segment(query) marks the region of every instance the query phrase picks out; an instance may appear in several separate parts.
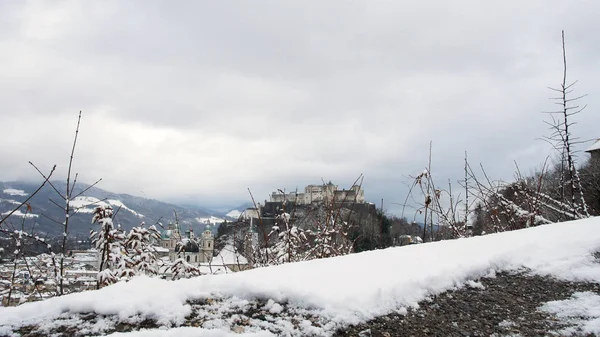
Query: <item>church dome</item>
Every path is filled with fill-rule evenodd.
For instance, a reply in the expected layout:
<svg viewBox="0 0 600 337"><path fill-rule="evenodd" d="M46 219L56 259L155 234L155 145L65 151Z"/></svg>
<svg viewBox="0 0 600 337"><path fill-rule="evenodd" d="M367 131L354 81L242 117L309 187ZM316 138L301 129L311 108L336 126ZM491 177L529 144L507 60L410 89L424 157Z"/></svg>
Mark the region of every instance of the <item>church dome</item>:
<svg viewBox="0 0 600 337"><path fill-rule="evenodd" d="M200 252L200 249L198 244L194 241L192 240L186 239L181 242L181 247L180 251L190 253L196 253Z"/></svg>
<svg viewBox="0 0 600 337"><path fill-rule="evenodd" d="M178 239L179 236L180 238L179 226L176 224L169 224L167 229L161 232L161 239L164 240L168 240L172 238ZM173 235L177 234L175 237Z"/></svg>
<svg viewBox="0 0 600 337"><path fill-rule="evenodd" d="M166 229L168 230L164 230L161 234L161 239L166 240L170 239L173 231L170 229Z"/></svg>

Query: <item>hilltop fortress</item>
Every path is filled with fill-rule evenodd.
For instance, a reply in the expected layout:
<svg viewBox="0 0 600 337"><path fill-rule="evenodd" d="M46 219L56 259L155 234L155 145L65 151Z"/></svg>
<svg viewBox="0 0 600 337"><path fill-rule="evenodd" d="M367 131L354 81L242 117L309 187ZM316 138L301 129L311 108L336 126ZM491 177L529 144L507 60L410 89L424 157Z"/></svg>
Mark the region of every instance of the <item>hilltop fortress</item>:
<svg viewBox="0 0 600 337"><path fill-rule="evenodd" d="M270 197L272 202L290 202L295 203L298 205L310 205L310 204L323 202L328 203L365 203L364 191L360 186L354 185L348 190L343 189L339 190L337 185L330 182L322 185L310 185L306 186L303 193L291 192L293 193L283 193L273 192Z"/></svg>

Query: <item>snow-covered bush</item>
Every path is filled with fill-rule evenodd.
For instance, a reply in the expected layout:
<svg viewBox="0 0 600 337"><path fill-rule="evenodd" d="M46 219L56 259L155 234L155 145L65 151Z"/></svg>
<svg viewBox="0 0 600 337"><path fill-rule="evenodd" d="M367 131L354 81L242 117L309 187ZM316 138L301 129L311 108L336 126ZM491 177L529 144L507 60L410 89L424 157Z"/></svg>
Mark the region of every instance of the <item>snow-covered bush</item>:
<svg viewBox="0 0 600 337"><path fill-rule="evenodd" d="M124 252L125 233L119 228L115 228L113 224L113 210L111 206L107 205L102 205L95 208L93 214L92 223L97 223L100 227L99 231L92 231L90 237L100 255L99 268L97 279L98 283L98 287L116 283L121 277L129 275L134 272L127 267L127 258Z"/></svg>
<svg viewBox="0 0 600 337"><path fill-rule="evenodd" d="M353 250L353 245L348 236L348 223L344 221L338 216L339 214L333 207L329 207L326 212L325 220L318 222L314 228L307 230L306 235L309 239L311 243L309 248L305 255L307 260L332 257L350 254Z"/></svg>
<svg viewBox="0 0 600 337"><path fill-rule="evenodd" d="M184 278L188 278L201 275L200 269L187 262L182 258L178 258L170 266L168 270L171 275L173 280Z"/></svg>
<svg viewBox="0 0 600 337"><path fill-rule="evenodd" d="M273 231L268 235L277 234L278 240L270 249L270 254L267 255L271 257L271 264L278 264L301 261L306 259L307 242L307 238L303 230L292 224L290 224L290 214L285 212L277 216L277 225L273 226Z"/></svg>
<svg viewBox="0 0 600 337"><path fill-rule="evenodd" d="M155 251L152 245L153 242L160 240L160 234L154 225L147 228L144 227L144 222L139 227L133 227L127 235L125 242L125 252L128 257L130 268L134 270L135 274L156 275L158 272L158 264Z"/></svg>
<svg viewBox="0 0 600 337"><path fill-rule="evenodd" d="M127 233L119 227L114 227L112 219L113 211L110 205L102 205L95 208L92 222L100 224L100 230L91 232L91 238L100 255L100 260L99 271L97 279L100 286L111 284L122 280L126 280L136 275L156 275L158 272L158 263L152 243L160 239L160 234L154 226L145 229L143 222L140 226L134 227Z"/></svg>

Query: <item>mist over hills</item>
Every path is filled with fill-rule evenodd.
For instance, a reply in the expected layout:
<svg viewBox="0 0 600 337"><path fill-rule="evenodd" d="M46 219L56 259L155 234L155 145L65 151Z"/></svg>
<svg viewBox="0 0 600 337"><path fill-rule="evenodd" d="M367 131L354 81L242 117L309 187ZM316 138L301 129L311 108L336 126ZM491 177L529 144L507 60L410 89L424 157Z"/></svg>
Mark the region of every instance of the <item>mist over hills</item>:
<svg viewBox="0 0 600 337"><path fill-rule="evenodd" d="M215 211L199 206L182 206L156 200L107 191L97 187L92 187L80 196L75 197L91 185L83 183L77 183L72 194L71 208L77 211L69 219L69 236L75 237L88 236L90 229L94 226L91 222L92 217L91 213L95 206L102 204L107 204L112 206L116 213L115 222L127 229L144 222L148 225L156 224L160 222L166 226L169 222L175 221L175 213L182 228L191 228L196 231L202 231L209 224L214 226L225 219L230 220L224 213ZM9 225L20 229L23 223L26 230L34 229L37 234L50 237L58 236L62 234L61 224L65 217L63 206L66 201L47 183L29 202L30 208L24 206L7 220ZM0 218L5 216L35 191L39 187L39 183L19 181L12 182L0 182ZM66 183L62 181L52 181L53 186L63 194L66 188Z"/></svg>

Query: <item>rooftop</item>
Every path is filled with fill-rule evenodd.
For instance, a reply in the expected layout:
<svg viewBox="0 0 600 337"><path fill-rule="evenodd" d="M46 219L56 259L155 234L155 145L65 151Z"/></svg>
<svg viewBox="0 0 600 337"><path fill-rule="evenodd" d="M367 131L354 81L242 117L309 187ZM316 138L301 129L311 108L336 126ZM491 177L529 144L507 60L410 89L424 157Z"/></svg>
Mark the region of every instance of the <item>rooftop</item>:
<svg viewBox="0 0 600 337"><path fill-rule="evenodd" d="M600 139L597 139L589 148L584 151L586 152L591 152L600 150Z"/></svg>
<svg viewBox="0 0 600 337"><path fill-rule="evenodd" d="M219 253L214 259L215 263L220 263L224 265L249 264L246 258L240 254L236 252L235 247L231 244L227 244Z"/></svg>

